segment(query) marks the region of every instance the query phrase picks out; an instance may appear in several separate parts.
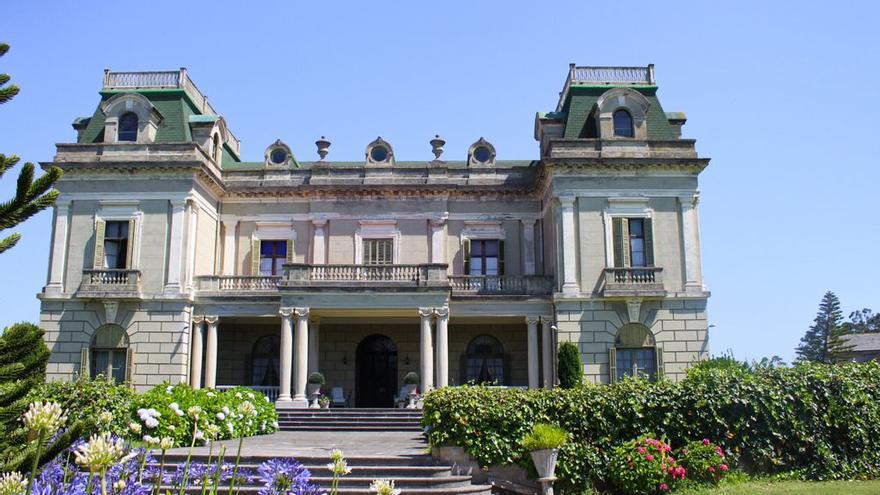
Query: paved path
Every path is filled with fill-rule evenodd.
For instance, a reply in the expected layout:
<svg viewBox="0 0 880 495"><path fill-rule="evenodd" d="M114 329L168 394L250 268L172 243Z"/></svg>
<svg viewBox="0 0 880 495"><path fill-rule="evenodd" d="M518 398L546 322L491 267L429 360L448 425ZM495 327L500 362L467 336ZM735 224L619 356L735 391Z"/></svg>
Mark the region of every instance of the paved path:
<svg viewBox="0 0 880 495"><path fill-rule="evenodd" d="M427 454L427 444L420 432L346 432L324 431L320 432L298 431L280 431L272 434L245 438L243 443L242 456L279 457L300 457L313 456L328 457L332 449L339 448L346 457L408 457ZM234 456L238 447L238 439L215 442L214 450L215 456L219 449L219 445L226 445L227 449L226 457ZM171 454L186 454L189 448L177 448L167 451ZM208 446L195 448L193 453L208 455Z"/></svg>

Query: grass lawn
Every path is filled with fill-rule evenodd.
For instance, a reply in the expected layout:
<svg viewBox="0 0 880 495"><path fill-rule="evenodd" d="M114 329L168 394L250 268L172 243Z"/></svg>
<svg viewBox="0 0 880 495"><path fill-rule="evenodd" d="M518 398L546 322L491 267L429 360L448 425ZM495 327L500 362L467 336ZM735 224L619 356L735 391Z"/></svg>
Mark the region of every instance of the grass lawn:
<svg viewBox="0 0 880 495"><path fill-rule="evenodd" d="M781 481L752 481L713 488L707 488L695 490L685 490L673 492L677 495L807 495L871 495L880 494L880 479L871 481L843 481L821 482Z"/></svg>

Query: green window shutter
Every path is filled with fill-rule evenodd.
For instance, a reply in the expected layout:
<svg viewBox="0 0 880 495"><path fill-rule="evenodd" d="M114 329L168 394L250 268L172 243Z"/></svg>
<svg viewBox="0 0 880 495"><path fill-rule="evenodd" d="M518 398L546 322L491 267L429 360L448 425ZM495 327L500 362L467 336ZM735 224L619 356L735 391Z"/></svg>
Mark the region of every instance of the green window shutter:
<svg viewBox="0 0 880 495"><path fill-rule="evenodd" d="M663 351L662 346L658 345L655 347L656 359L656 373L655 378L659 379L665 376L665 371L663 359Z"/></svg>
<svg viewBox="0 0 880 495"><path fill-rule="evenodd" d="M82 378L91 378L90 359L90 348L87 346L83 346L81 349L81 354L80 371L79 373Z"/></svg>
<svg viewBox="0 0 880 495"><path fill-rule="evenodd" d="M95 223L95 239L94 248L93 269L104 269L104 243L106 223L103 219L97 219Z"/></svg>
<svg viewBox="0 0 880 495"><path fill-rule="evenodd" d="M617 378L616 375L616 348L613 346L609 348L609 383L615 383Z"/></svg>
<svg viewBox="0 0 880 495"><path fill-rule="evenodd" d="M252 259L251 274L253 276L260 276L260 255L261 241L258 239L252 239L252 248L251 255Z"/></svg>
<svg viewBox="0 0 880 495"><path fill-rule="evenodd" d="M625 219L621 218L613 218L612 221L614 258L614 267L621 267L626 266L624 262L625 258L624 251L625 253L624 230L624 223Z"/></svg>
<svg viewBox="0 0 880 495"><path fill-rule="evenodd" d="M462 247L463 263L463 275L470 275L470 239L464 239Z"/></svg>
<svg viewBox="0 0 880 495"><path fill-rule="evenodd" d="M504 240L499 240L498 243L499 254L498 263L498 275L501 276L505 275L505 244Z"/></svg>
<svg viewBox="0 0 880 495"><path fill-rule="evenodd" d="M126 382L131 383L133 374L134 362L133 364L134 353L133 349L129 346L126 350L125 380Z"/></svg>
<svg viewBox="0 0 880 495"><path fill-rule="evenodd" d="M627 267L631 267L631 248L630 244L629 223L629 219L624 218L621 219L622 233L622 239L623 265L621 266Z"/></svg>
<svg viewBox="0 0 880 495"><path fill-rule="evenodd" d="M645 247L646 264L650 267L654 267L654 258L653 235L652 218L646 218L643 223L644 227Z"/></svg>
<svg viewBox="0 0 880 495"><path fill-rule="evenodd" d="M286 263L293 263L294 261L294 242L291 238L287 240L286 251Z"/></svg>
<svg viewBox="0 0 880 495"><path fill-rule="evenodd" d="M135 237L136 220L132 218L129 220L128 227L127 251L126 254L126 269L133 269L133 253L134 249Z"/></svg>

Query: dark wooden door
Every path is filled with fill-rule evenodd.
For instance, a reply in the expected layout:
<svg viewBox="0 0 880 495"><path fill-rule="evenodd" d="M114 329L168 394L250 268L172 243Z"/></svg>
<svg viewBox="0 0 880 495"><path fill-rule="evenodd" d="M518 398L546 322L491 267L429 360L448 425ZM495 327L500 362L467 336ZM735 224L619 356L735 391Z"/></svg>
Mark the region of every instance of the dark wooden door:
<svg viewBox="0 0 880 495"><path fill-rule="evenodd" d="M393 400L397 385L397 350L393 340L383 335L373 335L366 338L358 345L356 359L356 407L393 407Z"/></svg>

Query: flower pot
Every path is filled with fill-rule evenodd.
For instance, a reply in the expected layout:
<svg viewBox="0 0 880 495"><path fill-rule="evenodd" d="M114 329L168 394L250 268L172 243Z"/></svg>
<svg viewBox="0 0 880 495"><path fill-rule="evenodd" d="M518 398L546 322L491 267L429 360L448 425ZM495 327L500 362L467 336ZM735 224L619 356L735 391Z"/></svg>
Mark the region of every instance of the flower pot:
<svg viewBox="0 0 880 495"><path fill-rule="evenodd" d="M416 384L408 384L404 385L405 392L407 396L412 394L415 390L417 386Z"/></svg>
<svg viewBox="0 0 880 495"><path fill-rule="evenodd" d="M543 449L545 450L532 451L531 454L532 459L540 478L553 478L554 476L558 453L558 449Z"/></svg>
<svg viewBox="0 0 880 495"><path fill-rule="evenodd" d="M309 396L311 396L320 391L321 384L308 384L307 387L307 392Z"/></svg>

